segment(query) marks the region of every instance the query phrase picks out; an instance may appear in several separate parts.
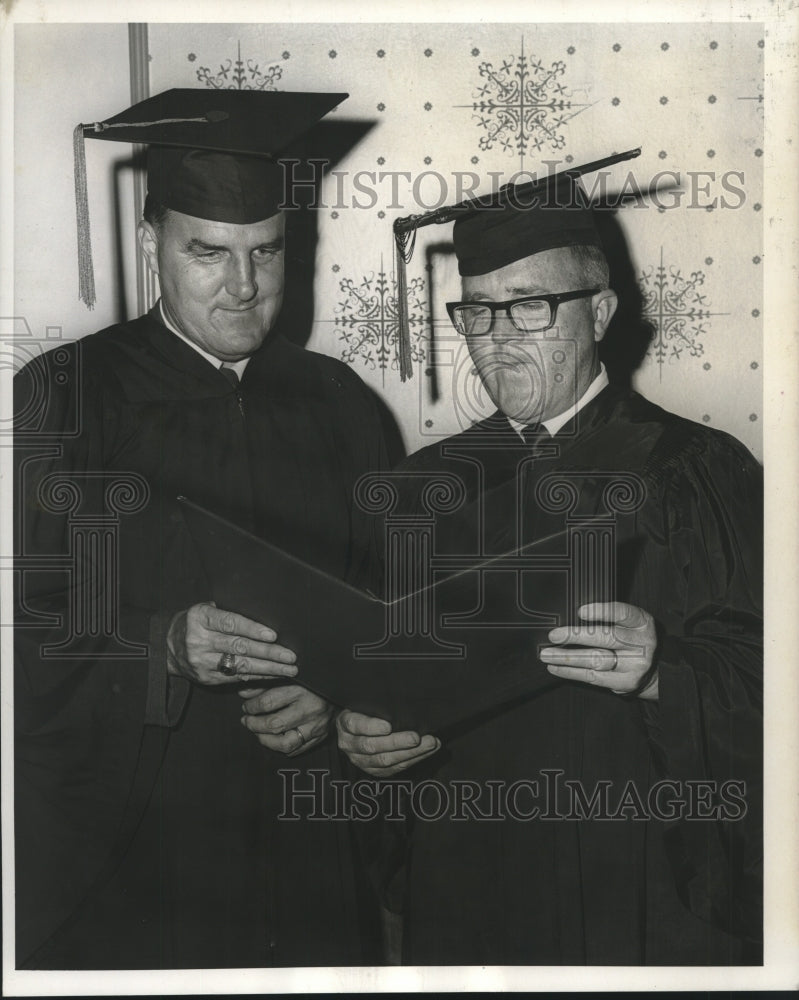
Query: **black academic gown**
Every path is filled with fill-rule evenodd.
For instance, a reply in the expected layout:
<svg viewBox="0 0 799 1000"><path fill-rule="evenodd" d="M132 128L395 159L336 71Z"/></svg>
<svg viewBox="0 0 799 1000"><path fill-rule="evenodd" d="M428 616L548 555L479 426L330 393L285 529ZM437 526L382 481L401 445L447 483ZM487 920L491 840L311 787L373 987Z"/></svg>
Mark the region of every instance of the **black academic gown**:
<svg viewBox="0 0 799 1000"><path fill-rule="evenodd" d="M250 359L237 394L213 366L159 323L155 312L46 354L17 377L16 497L19 564L16 684L16 833L17 961L22 968L122 968L356 964L374 961L349 829L341 823L281 822L283 768L340 770L334 739L291 761L262 747L240 724L241 702L234 687L208 688L165 676L165 634L173 614L209 597L209 588L175 501L182 494L341 578L368 586L374 564L372 530L353 503L351 490L358 477L384 463L380 420L366 388L346 366L274 336ZM94 524L97 550L79 553ZM91 590L99 566L107 576Z"/></svg>
<svg viewBox="0 0 799 1000"><path fill-rule="evenodd" d="M453 782L475 781L482 790L476 809L494 819L419 819L410 823L404 867L396 865L399 825L385 822L393 870L386 864L387 899L405 898L404 961L413 964L730 964L760 962L762 841L761 782L762 483L759 466L733 438L669 414L634 393L608 387L554 438L531 453L501 414L408 458L400 469L423 474L445 471L461 477L467 499L457 512L437 516L435 551L441 553L505 552L563 529L567 518L595 518L606 511L608 477L627 479L615 496L617 553L614 596L650 611L658 625L659 703L624 697L585 684L554 680L549 690L442 736L443 750L401 778L442 782L453 803ZM745 783L745 806L733 805L713 819L672 819L662 805L649 812L647 797L655 784L668 778L679 785L665 787L663 800L710 795L691 781L714 781L718 796L725 781ZM562 781L577 780L587 795L607 782L610 819L582 819ZM520 792L515 809L492 803L487 782L538 781L538 793ZM576 495L543 489L544 477L556 472L576 486ZM407 502L413 507L424 479L413 476ZM430 790L425 815L435 815L439 792ZM535 820L521 818L537 804L542 812ZM592 581L587 580L581 600L592 599ZM536 608L534 584L530 583L528 607ZM552 541L552 553L564 547L563 536ZM531 669L543 670L531 649Z"/></svg>

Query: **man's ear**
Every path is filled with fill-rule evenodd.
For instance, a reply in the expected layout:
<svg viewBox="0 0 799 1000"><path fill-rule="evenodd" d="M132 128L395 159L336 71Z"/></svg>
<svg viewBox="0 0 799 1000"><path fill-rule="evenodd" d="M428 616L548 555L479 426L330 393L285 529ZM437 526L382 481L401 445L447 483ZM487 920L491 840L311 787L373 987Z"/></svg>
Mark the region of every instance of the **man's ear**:
<svg viewBox="0 0 799 1000"><path fill-rule="evenodd" d="M612 289L604 289L594 295L591 301L594 318L594 339L598 342L602 340L618 305L618 297Z"/></svg>
<svg viewBox="0 0 799 1000"><path fill-rule="evenodd" d="M145 220L141 220L138 224L137 229L137 237L140 248L146 259L151 272L155 275L159 275L158 260L158 236L156 231L152 225Z"/></svg>

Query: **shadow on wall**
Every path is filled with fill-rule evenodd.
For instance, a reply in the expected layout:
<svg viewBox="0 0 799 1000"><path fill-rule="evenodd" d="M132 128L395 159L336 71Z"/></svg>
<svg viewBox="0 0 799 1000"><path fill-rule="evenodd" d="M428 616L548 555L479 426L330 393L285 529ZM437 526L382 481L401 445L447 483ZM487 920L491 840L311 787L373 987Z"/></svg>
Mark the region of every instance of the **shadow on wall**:
<svg viewBox="0 0 799 1000"><path fill-rule="evenodd" d="M286 242L284 292L283 303L277 324L278 328L286 338L304 348L307 344L313 331L315 306L314 283L317 247L319 236L317 211L304 207L298 210L286 212Z"/></svg>
<svg viewBox="0 0 799 1000"><path fill-rule="evenodd" d="M312 332L314 317L314 291L318 237L318 213L315 209L318 196L318 181L322 171L329 172L349 156L376 124L374 119L337 119L320 121L300 138L289 151L283 153L286 184L286 245L284 301L281 316L280 328L286 337L301 346L306 346Z"/></svg>
<svg viewBox="0 0 799 1000"><path fill-rule="evenodd" d="M313 162L324 161L325 171L335 167L352 151L375 124L374 120L321 121L302 139L301 144L291 151L291 156L303 162L294 167L295 187L287 197L287 204L298 205L297 209L286 211L286 246L284 300L277 326L286 338L301 346L306 346L313 330L315 311L314 295L317 248L319 236L318 213L314 208L314 191L302 182L313 176ZM368 389L376 404L386 443L390 464L395 465L405 457L405 449L399 425L390 407L377 393Z"/></svg>
<svg viewBox="0 0 799 1000"><path fill-rule="evenodd" d="M318 237L318 213L309 207L304 207L299 210L286 212L286 246L284 300L276 328L288 339L300 346L306 346L312 332L315 312L314 283ZM398 422L386 401L369 387L368 391L376 404L387 447L389 460L392 467L404 458L406 453Z"/></svg>
<svg viewBox="0 0 799 1000"><path fill-rule="evenodd" d="M125 198L129 197L126 187L128 177L134 175L134 171L144 167L144 156L140 154L115 160L111 165L113 198L112 215L113 286L109 291L113 298L115 322L121 323L133 318L127 298L125 276L125 259L124 246L130 241L136 239L136 234L123 229L122 212L121 207Z"/></svg>
<svg viewBox="0 0 799 1000"><path fill-rule="evenodd" d="M428 275L428 300L429 304L427 333L429 345L428 354L430 365L431 374L428 380L429 384L430 401L434 403L438 401L441 395L438 377L438 368L434 362L436 350L435 330L442 326L451 333L450 321L446 313L441 317L435 317L434 312L438 298L436 290L436 277L435 256L454 255L454 245L450 242L438 242L427 245L425 253L426 274Z"/></svg>
<svg viewBox="0 0 799 1000"><path fill-rule="evenodd" d="M615 211L603 210L595 213L596 223L610 268L610 287L616 291L619 301L617 310L599 347L600 358L607 368L610 382L622 386L629 387L634 373L642 363L656 332L654 326L643 316L643 295L637 280L627 241Z"/></svg>

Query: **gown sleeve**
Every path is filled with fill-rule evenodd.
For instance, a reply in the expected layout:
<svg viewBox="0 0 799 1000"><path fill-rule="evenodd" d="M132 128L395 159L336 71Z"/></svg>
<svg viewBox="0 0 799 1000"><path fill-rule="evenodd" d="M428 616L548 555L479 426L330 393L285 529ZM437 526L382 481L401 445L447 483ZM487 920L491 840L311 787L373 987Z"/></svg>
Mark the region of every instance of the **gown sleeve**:
<svg viewBox="0 0 799 1000"><path fill-rule="evenodd" d="M118 606L115 623L92 621L92 616L107 613L115 568L112 554L79 556L80 539L71 539L71 525L81 519L87 525L108 514L108 490L116 482L131 496L136 484L125 486L126 477L104 472L108 450L113 447L114 415L112 394L90 367L81 363L80 345L71 353L65 349L49 352L28 365L15 377L15 530L17 561L16 630L18 705L22 722L27 695L36 704L35 713L48 702L63 703L67 689L97 685L111 692L120 680L132 696L139 721L174 726L188 692L188 682L166 677L165 633L173 612ZM100 564L106 571L102 583L91 577ZM33 411L35 422L24 417Z"/></svg>
<svg viewBox="0 0 799 1000"><path fill-rule="evenodd" d="M684 817L666 826L666 847L683 902L698 916L752 943L762 936L762 671L763 649L762 604L762 470L743 446L728 436L719 434L671 454L662 449L655 457L660 510L649 530L655 553L643 567L640 604L653 612L662 630L657 656L659 702L640 702L650 734L655 758L666 778L681 782L699 815L712 811L718 823L696 822Z"/></svg>

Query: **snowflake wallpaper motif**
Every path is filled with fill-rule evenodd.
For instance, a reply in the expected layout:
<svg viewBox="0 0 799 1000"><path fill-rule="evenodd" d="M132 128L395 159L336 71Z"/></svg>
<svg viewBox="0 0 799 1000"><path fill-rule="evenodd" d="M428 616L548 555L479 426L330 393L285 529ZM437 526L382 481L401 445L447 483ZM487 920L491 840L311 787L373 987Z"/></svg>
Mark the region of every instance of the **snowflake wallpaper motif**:
<svg viewBox="0 0 799 1000"><path fill-rule="evenodd" d="M708 321L713 316L724 314L710 311L707 295L700 291L705 282L706 274L701 270L692 271L689 277L684 276L680 268L672 265L667 267L663 262L663 252L662 247L659 266L650 266L642 271L640 281L644 300L642 309L644 317L654 324L656 334L650 353L658 364L662 379L662 366L667 362L677 363L684 353L693 358L701 357L704 352L702 339L708 331Z"/></svg>
<svg viewBox="0 0 799 1000"><path fill-rule="evenodd" d="M213 89L274 91L278 89L273 85L282 78L283 68L276 62L267 64L263 72L253 59L241 60L241 45L239 41L236 60L228 59L220 65L218 73L212 76L210 67L201 66L195 71L198 81ZM187 58L192 62L196 60L196 55L192 52ZM285 53L284 58L289 54Z"/></svg>
<svg viewBox="0 0 799 1000"><path fill-rule="evenodd" d="M358 284L350 276L340 280L339 287L343 297L336 306L335 325L344 344L340 359L349 364L362 363L372 370L381 370L384 384L386 369L396 370L398 366L396 354L398 327L396 280L385 273L381 256L380 271L363 276ZM424 300L424 279L417 277L408 281L407 290L409 329L411 334L411 354L413 362L422 362L425 357L423 339L426 320L426 308Z"/></svg>
<svg viewBox="0 0 799 1000"><path fill-rule="evenodd" d="M473 103L459 107L470 107L475 113L473 117L486 134L481 137L478 147L484 152L498 147L510 155L518 155L522 163L530 148L538 152L545 149L556 151L565 148L566 139L562 132L563 126L586 107L571 100L572 94L562 81L566 68L565 62L557 61L548 66L539 58L525 55L523 38L520 53L506 58L498 67L487 61L480 63L479 72L483 82L473 93Z"/></svg>

